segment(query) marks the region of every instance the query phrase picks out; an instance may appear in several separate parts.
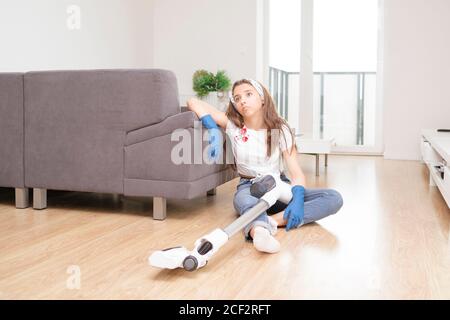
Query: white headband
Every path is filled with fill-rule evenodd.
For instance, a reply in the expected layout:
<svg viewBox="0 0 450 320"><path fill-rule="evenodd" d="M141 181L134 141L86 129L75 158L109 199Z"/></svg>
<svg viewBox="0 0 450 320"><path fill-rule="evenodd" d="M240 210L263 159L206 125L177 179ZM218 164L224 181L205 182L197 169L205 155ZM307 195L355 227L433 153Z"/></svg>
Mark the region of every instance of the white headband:
<svg viewBox="0 0 450 320"><path fill-rule="evenodd" d="M251 84L255 89L261 97L263 100L264 98L264 92L262 86L256 81L252 79L243 79L249 81ZM232 91L229 91L229 96L231 103L235 106L236 104L233 96Z"/></svg>

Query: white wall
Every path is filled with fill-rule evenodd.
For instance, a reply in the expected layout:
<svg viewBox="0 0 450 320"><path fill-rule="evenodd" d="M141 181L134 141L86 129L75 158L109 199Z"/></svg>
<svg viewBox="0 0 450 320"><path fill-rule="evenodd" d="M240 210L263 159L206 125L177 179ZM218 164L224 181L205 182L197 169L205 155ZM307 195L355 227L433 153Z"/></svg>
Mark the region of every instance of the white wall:
<svg viewBox="0 0 450 320"><path fill-rule="evenodd" d="M11 71L66 69L127 68L143 68L152 66L152 37L153 33L152 8L152 0L0 0L0 37L1 41L0 60L0 72ZM70 30L67 24L68 19L73 15L66 10L71 5L77 5L81 10L81 30Z"/></svg>
<svg viewBox="0 0 450 320"><path fill-rule="evenodd" d="M261 12L259 7L263 2L259 0L229 0L225 1L211 0L154 0L154 67L173 70L177 77L181 96L193 95L192 84L192 74L199 69L205 69L212 72L222 69L226 70L232 81L246 77L256 78L261 77L259 67L262 61L256 56L264 51L256 49L263 45L257 38L261 26L259 25Z"/></svg>
<svg viewBox="0 0 450 320"><path fill-rule="evenodd" d="M450 128L450 92L449 88L450 72L450 0L385 0L384 5L384 30L384 99L383 99L385 158L416 160L420 158L419 141L421 128Z"/></svg>

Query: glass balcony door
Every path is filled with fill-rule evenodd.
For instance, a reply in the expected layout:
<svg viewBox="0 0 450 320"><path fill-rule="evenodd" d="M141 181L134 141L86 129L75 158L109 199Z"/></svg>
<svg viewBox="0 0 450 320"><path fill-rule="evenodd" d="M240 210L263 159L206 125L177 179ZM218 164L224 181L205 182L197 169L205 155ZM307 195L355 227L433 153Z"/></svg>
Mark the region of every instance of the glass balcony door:
<svg viewBox="0 0 450 320"><path fill-rule="evenodd" d="M380 105L378 97L381 97L381 88L377 83L377 72L379 68L379 29L378 0L306 0L313 8L312 30L313 44L311 49L313 69L311 92L301 92L299 84L300 80L300 47L302 33L300 29L301 7L296 0L272 0L270 20L271 39L275 37L279 42L270 41L269 70L269 87L282 116L299 132L303 131L299 120L305 107L312 108L311 128L315 137L335 137L336 145L333 151L356 153L382 153L382 147ZM283 10L298 10L296 17L290 19L297 19L295 24L281 19ZM300 94L312 94L311 106L300 105ZM290 36L291 41L281 41L275 34L284 33ZM298 55L295 59L288 56L286 52L293 52ZM296 7L285 5L290 2L297 2ZM273 24L278 25L277 29ZM303 46L301 50L306 50Z"/></svg>

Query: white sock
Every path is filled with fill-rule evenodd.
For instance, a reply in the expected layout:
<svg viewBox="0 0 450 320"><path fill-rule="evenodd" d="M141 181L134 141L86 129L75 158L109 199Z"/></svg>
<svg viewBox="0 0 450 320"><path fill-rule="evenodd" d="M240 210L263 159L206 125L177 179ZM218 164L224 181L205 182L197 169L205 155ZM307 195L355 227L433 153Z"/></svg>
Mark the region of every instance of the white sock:
<svg viewBox="0 0 450 320"><path fill-rule="evenodd" d="M280 249L280 244L270 233L270 231L265 228L260 226L256 226L254 229L253 244L255 248L259 251L269 253L275 253L279 251Z"/></svg>
<svg viewBox="0 0 450 320"><path fill-rule="evenodd" d="M270 227L270 232L273 236L274 235L277 233L278 228L278 224L275 219L269 216L268 215L268 219Z"/></svg>

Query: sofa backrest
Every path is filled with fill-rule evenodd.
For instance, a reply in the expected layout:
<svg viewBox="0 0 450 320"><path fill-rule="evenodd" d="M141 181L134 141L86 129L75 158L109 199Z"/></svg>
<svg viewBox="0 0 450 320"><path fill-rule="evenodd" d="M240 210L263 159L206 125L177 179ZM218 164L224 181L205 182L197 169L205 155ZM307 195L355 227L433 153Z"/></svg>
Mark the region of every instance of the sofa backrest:
<svg viewBox="0 0 450 320"><path fill-rule="evenodd" d="M180 112L177 83L176 77L171 71L158 69L118 69L116 70L84 70L62 71L43 71L29 72L25 74L25 95L33 95L32 105L42 104L40 106L52 111L62 110L66 111L71 110L81 118L97 120L113 120L116 127L129 131L160 122L170 116Z"/></svg>
<svg viewBox="0 0 450 320"><path fill-rule="evenodd" d="M64 190L123 193L123 149L126 132L157 123L179 112L177 81L174 74L169 71L156 69L134 70L119 69L114 70L47 71L26 73L24 77L25 117L25 164L26 172L25 183L30 187Z"/></svg>
<svg viewBox="0 0 450 320"><path fill-rule="evenodd" d="M0 73L0 187L9 187L24 188L24 164L23 141L24 137L23 128L23 73Z"/></svg>

